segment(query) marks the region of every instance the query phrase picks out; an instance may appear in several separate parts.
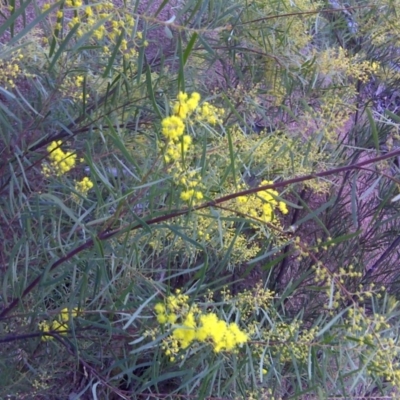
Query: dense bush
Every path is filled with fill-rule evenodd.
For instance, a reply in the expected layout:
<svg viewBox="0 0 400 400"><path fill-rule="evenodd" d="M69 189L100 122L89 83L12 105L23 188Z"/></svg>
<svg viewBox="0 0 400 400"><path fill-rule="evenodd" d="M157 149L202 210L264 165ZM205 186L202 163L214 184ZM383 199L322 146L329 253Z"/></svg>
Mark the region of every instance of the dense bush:
<svg viewBox="0 0 400 400"><path fill-rule="evenodd" d="M400 396L399 319L400 278L397 271L399 235L399 130L400 30L397 1L378 0L374 2L250 1L241 0L137 2L65 0L54 3L12 1L1 5L0 16L0 232L1 238L0 273L0 398L11 399L118 399L235 399L388 398Z"/></svg>

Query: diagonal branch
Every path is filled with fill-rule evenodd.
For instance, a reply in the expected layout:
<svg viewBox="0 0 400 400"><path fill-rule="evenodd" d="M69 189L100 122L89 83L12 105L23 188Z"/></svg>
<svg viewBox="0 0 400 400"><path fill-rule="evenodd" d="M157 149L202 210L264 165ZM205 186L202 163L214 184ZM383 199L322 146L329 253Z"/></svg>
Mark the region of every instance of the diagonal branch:
<svg viewBox="0 0 400 400"><path fill-rule="evenodd" d="M215 206L240 196L250 195L261 191L283 187L311 180L329 176L356 169L359 169L367 165L371 164L397 156L400 156L400 149L399 149L380 156L354 164L348 165L317 173L303 176L271 184L265 185L234 193L204 203L197 206L185 208L180 210L145 221L147 226L167 221L176 217L188 214L189 212ZM35 278L23 291L21 295L13 299L10 304L1 311L0 316L0 320L4 317L19 304L21 300L37 286L44 277L44 273ZM90 248L94 245L95 239L91 238L53 263L48 272L52 271L84 250ZM101 232L97 235L96 240L101 241L107 240L120 233L127 231L133 231L142 227L142 223L132 226L128 224L113 230L107 229Z"/></svg>

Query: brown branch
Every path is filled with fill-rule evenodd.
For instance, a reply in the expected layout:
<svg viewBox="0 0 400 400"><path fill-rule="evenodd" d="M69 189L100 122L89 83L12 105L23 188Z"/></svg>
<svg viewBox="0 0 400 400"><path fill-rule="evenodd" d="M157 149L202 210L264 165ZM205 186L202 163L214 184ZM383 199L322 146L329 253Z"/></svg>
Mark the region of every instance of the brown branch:
<svg viewBox="0 0 400 400"><path fill-rule="evenodd" d="M283 181L257 187L224 196L214 200L209 201L197 206L185 208L180 210L145 221L147 226L157 224L189 213L189 212L215 206L240 196L244 196L253 194L270 189L274 189L304 182L310 180L339 174L339 173L361 168L368 165L400 155L400 149L399 149L371 159L354 164L336 168L318 173L311 174ZM35 278L23 291L20 296L13 299L9 305L4 308L0 314L0 319L4 318L7 314L17 306L23 298L35 288L41 281L46 273L43 273ZM53 263L47 272L51 272L67 261L71 259L82 251L92 247L94 243L94 238L88 240ZM132 226L129 224L113 230L106 230L98 234L96 240L103 241L111 238L116 235L125 231L132 231L141 228L142 224Z"/></svg>
<svg viewBox="0 0 400 400"><path fill-rule="evenodd" d="M287 17L316 14L321 13L332 13L344 11L349 11L349 9L353 10L357 9L368 8L368 7L372 8L374 6L368 5L364 5L360 6L354 6L346 8L338 8L322 9L310 11L299 12L295 12L283 14L274 15L253 20L236 24L231 28L235 28L237 26L241 26L251 24L257 22L262 22L268 20Z"/></svg>

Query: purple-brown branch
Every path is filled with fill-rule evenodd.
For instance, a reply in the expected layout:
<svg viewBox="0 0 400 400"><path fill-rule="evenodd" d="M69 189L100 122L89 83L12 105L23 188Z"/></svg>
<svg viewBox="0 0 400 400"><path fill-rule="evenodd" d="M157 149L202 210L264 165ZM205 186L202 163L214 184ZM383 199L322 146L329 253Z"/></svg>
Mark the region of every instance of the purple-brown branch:
<svg viewBox="0 0 400 400"><path fill-rule="evenodd" d="M261 191L283 187L310 180L338 174L347 171L361 168L367 165L388 159L400 155L400 149L399 149L374 158L351 165L340 167L317 173L303 176L283 181L257 187L220 197L220 198L206 202L202 204L191 208L187 208L177 211L145 221L146 225L152 225L166 221L193 211L215 206L240 196L244 196L254 194ZM13 299L10 304L1 311L0 315L0 319L4 318L7 314L19 304L19 302L39 284L44 275L44 273L34 279L24 290L20 296ZM90 239L54 262L50 267L49 272L54 270L67 261L84 250L92 247L94 243L94 239ZM131 231L141 228L141 223L130 227L126 225L113 230L108 229L101 232L97 235L97 240L103 241L108 239L125 230Z"/></svg>

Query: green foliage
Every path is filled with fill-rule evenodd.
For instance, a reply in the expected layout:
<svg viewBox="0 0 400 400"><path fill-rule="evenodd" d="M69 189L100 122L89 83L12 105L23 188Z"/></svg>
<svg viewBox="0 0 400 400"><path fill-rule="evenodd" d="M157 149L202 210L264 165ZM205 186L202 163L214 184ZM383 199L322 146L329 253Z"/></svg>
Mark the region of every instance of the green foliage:
<svg viewBox="0 0 400 400"><path fill-rule="evenodd" d="M186 398L277 399L397 397L400 387L398 298L400 290L397 247L399 241L399 126L397 87L399 83L397 2L382 0L371 2L255 1L250 3L242 0L120 3L71 0L44 5L31 0L0 6L0 116L0 232L2 244L0 255L0 398Z"/></svg>

